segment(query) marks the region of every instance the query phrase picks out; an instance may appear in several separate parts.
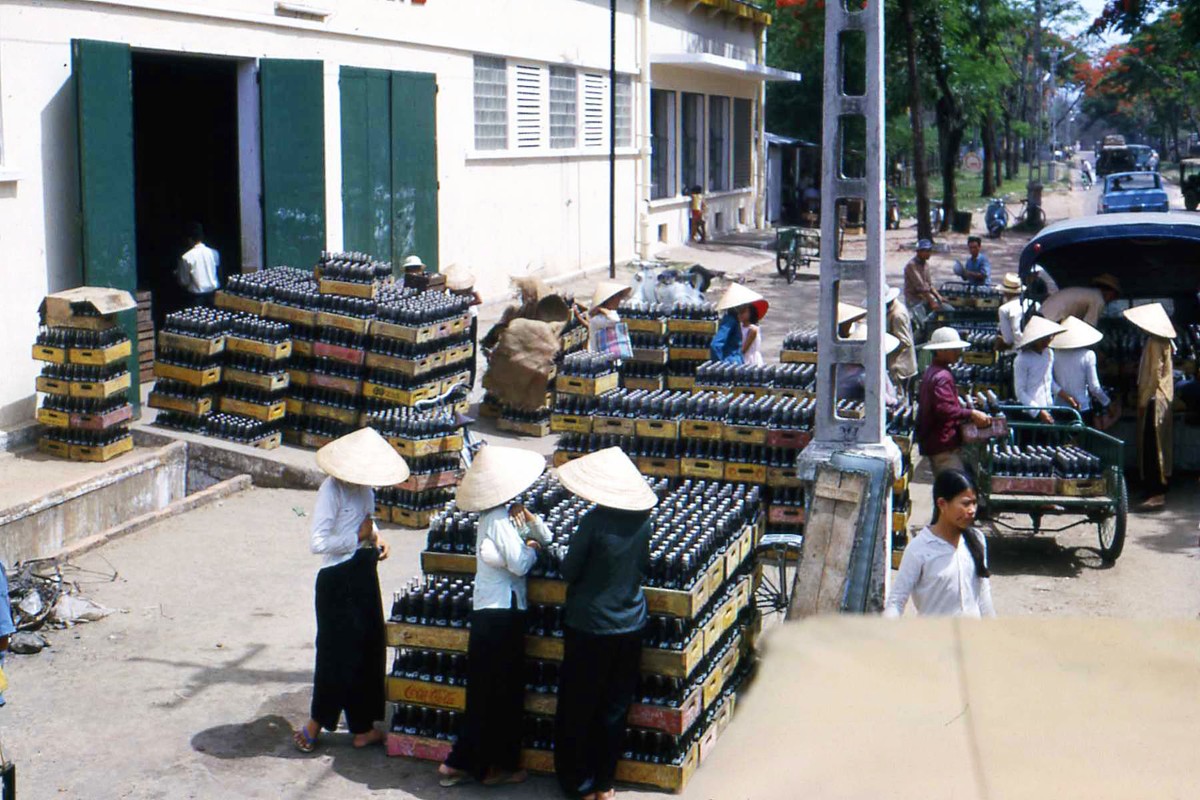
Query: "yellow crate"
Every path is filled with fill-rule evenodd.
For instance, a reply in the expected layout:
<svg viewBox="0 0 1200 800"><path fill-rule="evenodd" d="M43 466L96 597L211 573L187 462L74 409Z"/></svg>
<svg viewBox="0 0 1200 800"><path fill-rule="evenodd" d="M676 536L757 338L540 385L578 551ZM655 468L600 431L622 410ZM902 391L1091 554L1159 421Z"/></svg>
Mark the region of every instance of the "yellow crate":
<svg viewBox="0 0 1200 800"><path fill-rule="evenodd" d="M230 397L221 397L220 402L220 410L226 413L235 414L269 422L283 418L286 413L286 400L281 400L267 404L253 403Z"/></svg>
<svg viewBox="0 0 1200 800"><path fill-rule="evenodd" d="M646 333L660 335L666 334L667 330L667 319L623 319L622 321L630 332Z"/></svg>
<svg viewBox="0 0 1200 800"><path fill-rule="evenodd" d="M636 459L639 470L645 475L657 477L679 477L681 468L680 459L674 458L640 457Z"/></svg>
<svg viewBox="0 0 1200 800"><path fill-rule="evenodd" d="M567 432L590 433L592 430L592 417L588 416L581 416L557 414L552 414L550 420L551 432Z"/></svg>
<svg viewBox="0 0 1200 800"><path fill-rule="evenodd" d="M132 351L132 342L128 339L109 347L96 349L84 348L71 348L68 352L68 363L103 366L121 360L130 356Z"/></svg>
<svg viewBox="0 0 1200 800"><path fill-rule="evenodd" d="M266 374L259 373L228 367L223 367L223 379L227 382L251 387L269 392L279 391L288 387L291 383L289 372L281 372Z"/></svg>
<svg viewBox="0 0 1200 800"><path fill-rule="evenodd" d="M671 390L680 390L689 391L694 389L695 385L695 376L667 376L667 388Z"/></svg>
<svg viewBox="0 0 1200 800"><path fill-rule="evenodd" d="M148 399L148 405L152 408L163 410L174 411L195 416L204 416L212 412L212 397L201 397L194 399L168 396L152 391Z"/></svg>
<svg viewBox="0 0 1200 800"><path fill-rule="evenodd" d="M723 425L722 437L724 441L731 442L753 444L765 444L767 437L767 429L762 427L730 425Z"/></svg>
<svg viewBox="0 0 1200 800"><path fill-rule="evenodd" d="M36 412L36 418L39 423L51 427L69 427L71 414L53 409L43 408L38 408Z"/></svg>
<svg viewBox="0 0 1200 800"><path fill-rule="evenodd" d="M707 361L712 353L708 348L698 348L670 347L668 352L670 361Z"/></svg>
<svg viewBox="0 0 1200 800"><path fill-rule="evenodd" d="M421 386L411 390L396 388L367 381L362 384L364 397L370 397L410 406L420 401L434 397L437 393L437 387L428 385Z"/></svg>
<svg viewBox="0 0 1200 800"><path fill-rule="evenodd" d="M675 440L679 435L680 422L673 420L647 420L637 419L635 423L635 434L642 437Z"/></svg>
<svg viewBox="0 0 1200 800"><path fill-rule="evenodd" d="M724 476L725 461L717 460L690 458L681 458L681 477L687 477L717 480L722 480Z"/></svg>
<svg viewBox="0 0 1200 800"><path fill-rule="evenodd" d="M453 434L448 436L424 439L408 439L401 437L389 437L388 441L399 454L406 457L421 457L441 453L459 452L463 446L463 436L459 434Z"/></svg>
<svg viewBox="0 0 1200 800"><path fill-rule="evenodd" d="M555 390L560 393L590 396L599 395L617 388L619 381L619 373L614 372L593 378L560 375L555 378Z"/></svg>
<svg viewBox="0 0 1200 800"><path fill-rule="evenodd" d="M124 373L106 381L90 382L75 381L70 383L70 395L74 397L101 398L106 398L128 390L131 384L131 377L129 373Z"/></svg>
<svg viewBox="0 0 1200 800"><path fill-rule="evenodd" d="M131 435L127 435L116 441L101 447L97 447L77 445L71 445L69 459L78 461L105 462L133 449L133 440Z"/></svg>
<svg viewBox="0 0 1200 800"><path fill-rule="evenodd" d="M715 334L718 326L718 322L714 320L692 320L671 318L667 320L667 331L673 333L684 333Z"/></svg>
<svg viewBox="0 0 1200 800"><path fill-rule="evenodd" d="M342 330L346 330L354 333L365 334L372 330L372 320L368 319L321 311L316 314L316 325L336 328Z"/></svg>
<svg viewBox="0 0 1200 800"><path fill-rule="evenodd" d="M594 433L624 436L634 436L636 428L636 421L631 418L597 416L592 418L592 429Z"/></svg>
<svg viewBox="0 0 1200 800"><path fill-rule="evenodd" d="M725 480L733 482L765 484L767 480L767 466L760 464L751 464L740 462L727 462L725 466Z"/></svg>
<svg viewBox="0 0 1200 800"><path fill-rule="evenodd" d="M388 622L386 626L386 642L388 646L395 647L422 648L466 653L469 641L469 630L465 628L426 626L395 622Z"/></svg>
<svg viewBox="0 0 1200 800"><path fill-rule="evenodd" d="M266 302L233 295L223 291L217 291L214 300L216 307L226 310L245 313L257 316L265 316Z"/></svg>
<svg viewBox="0 0 1200 800"><path fill-rule="evenodd" d="M65 396L70 394L71 382L64 380L46 377L47 376L37 376L35 383L35 387L38 392Z"/></svg>
<svg viewBox="0 0 1200 800"><path fill-rule="evenodd" d="M289 357L292 352L292 344L290 340L278 343L261 342L229 335L227 339L227 349L232 352L242 353L272 360L281 360Z"/></svg>
<svg viewBox="0 0 1200 800"><path fill-rule="evenodd" d="M817 351L811 351L783 350L780 357L781 363L817 363Z"/></svg>
<svg viewBox="0 0 1200 800"><path fill-rule="evenodd" d="M64 364L67 360L67 352L64 348L45 346L34 344L32 347L32 359L40 361L58 364Z"/></svg>
<svg viewBox="0 0 1200 800"><path fill-rule="evenodd" d="M378 284L373 281L365 284L321 278L318 284L319 293L323 294L370 299L374 299L378 291Z"/></svg>
<svg viewBox="0 0 1200 800"><path fill-rule="evenodd" d="M153 368L153 372L156 377L178 381L197 387L203 387L218 384L222 379L222 366L216 366L205 369L198 369L174 365L155 360Z"/></svg>
<svg viewBox="0 0 1200 800"><path fill-rule="evenodd" d="M434 509L414 510L397 507L392 508L392 522L401 526L416 529L428 527L431 518L439 512Z"/></svg>
<svg viewBox="0 0 1200 800"><path fill-rule="evenodd" d="M463 710L466 706L466 686L451 686L444 683L429 682L388 675L386 679L386 699L391 702L398 702L454 710Z"/></svg>
<svg viewBox="0 0 1200 800"><path fill-rule="evenodd" d="M163 331L158 333L158 346L161 351L180 351L203 355L214 355L224 351L226 347L226 336L207 338L195 337Z"/></svg>
<svg viewBox="0 0 1200 800"><path fill-rule="evenodd" d="M66 443L53 440L46 437L40 437L38 443L37 448L39 452L45 453L49 455L61 458L70 458L70 446Z"/></svg>
<svg viewBox="0 0 1200 800"><path fill-rule="evenodd" d="M722 422L707 420L685 420L681 422L680 430L682 438L689 439L697 439L718 441L722 439L724 426Z"/></svg>
<svg viewBox="0 0 1200 800"><path fill-rule="evenodd" d="M269 319L291 323L307 327L315 327L317 314L316 310L297 308L268 301L265 305L264 315Z"/></svg>

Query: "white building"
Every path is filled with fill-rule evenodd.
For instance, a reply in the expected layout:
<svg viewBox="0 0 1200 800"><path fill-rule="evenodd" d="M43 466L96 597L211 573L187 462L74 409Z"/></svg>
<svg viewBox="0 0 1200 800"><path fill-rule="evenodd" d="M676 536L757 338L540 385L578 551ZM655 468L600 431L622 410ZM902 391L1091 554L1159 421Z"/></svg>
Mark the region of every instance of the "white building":
<svg viewBox="0 0 1200 800"><path fill-rule="evenodd" d="M395 262L414 252L432 266L464 265L472 269L485 296L503 293L510 274L565 274L608 262L610 4L597 0L0 0L0 264L6 289L0 301L8 329L0 341L0 430L32 418L37 365L28 358L42 295L83 283L153 290L161 308L172 305L170 273L182 249L185 223L201 221L227 272L280 264L309 266L321 250L361 250ZM687 237L688 186L702 185L708 196L710 233L760 226L764 220L762 107L763 81L799 78L762 65L769 16L741 0L619 0L616 24L616 254L619 261L681 243Z"/></svg>

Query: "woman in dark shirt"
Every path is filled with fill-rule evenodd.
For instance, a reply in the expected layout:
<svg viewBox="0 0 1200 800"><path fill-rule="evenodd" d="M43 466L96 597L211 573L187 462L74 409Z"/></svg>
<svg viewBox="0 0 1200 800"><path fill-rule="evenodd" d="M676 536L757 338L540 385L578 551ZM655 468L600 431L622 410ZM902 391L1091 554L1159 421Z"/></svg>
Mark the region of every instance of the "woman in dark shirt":
<svg viewBox="0 0 1200 800"><path fill-rule="evenodd" d="M555 764L559 783L568 797L603 800L614 797L614 775L622 744L627 712L635 693L647 610L642 585L649 565L650 513L658 499L632 461L615 446L572 461L558 469L562 485L577 495L598 505L583 518L572 536L561 571L568 584L565 612L565 652L561 671L555 729Z"/></svg>

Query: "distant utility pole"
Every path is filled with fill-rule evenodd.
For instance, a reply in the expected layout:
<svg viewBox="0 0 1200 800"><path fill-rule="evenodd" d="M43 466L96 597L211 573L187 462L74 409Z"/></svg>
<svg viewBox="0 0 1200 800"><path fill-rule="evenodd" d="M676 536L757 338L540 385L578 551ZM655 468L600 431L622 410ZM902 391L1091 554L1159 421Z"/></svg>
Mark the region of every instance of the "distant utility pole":
<svg viewBox="0 0 1200 800"><path fill-rule="evenodd" d="M1030 159L1029 184L1040 183L1041 171L1041 134L1043 121L1042 62L1041 32L1044 9L1042 0L1035 0L1035 15L1033 35L1033 67L1031 71L1032 87L1032 96L1036 113L1033 135L1033 152Z"/></svg>

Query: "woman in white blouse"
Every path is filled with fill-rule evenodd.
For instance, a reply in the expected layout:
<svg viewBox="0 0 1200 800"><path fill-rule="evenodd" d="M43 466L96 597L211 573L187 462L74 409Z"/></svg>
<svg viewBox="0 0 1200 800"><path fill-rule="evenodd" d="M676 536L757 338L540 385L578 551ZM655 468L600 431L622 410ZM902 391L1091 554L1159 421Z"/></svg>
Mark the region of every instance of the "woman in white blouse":
<svg viewBox="0 0 1200 800"><path fill-rule="evenodd" d="M545 459L534 452L492 445L482 449L465 474L457 492L456 503L461 510L480 512L476 541L477 562L468 648L466 709L454 748L439 769L441 786L452 786L475 779L486 785L521 783L527 774L519 767L524 699L524 642L527 601L525 576L537 560L537 551L549 540L543 521L514 500L538 480L545 468Z"/></svg>
<svg viewBox="0 0 1200 800"><path fill-rule="evenodd" d="M1061 387L1061 395L1063 402L1079 411L1086 425L1093 426L1095 421L1093 398L1101 408L1107 408L1111 401L1098 379L1096 355L1091 347L1103 340L1103 333L1077 317L1069 316L1061 322L1066 331L1055 337L1050 345L1055 351L1053 366L1054 381Z"/></svg>
<svg viewBox="0 0 1200 800"><path fill-rule="evenodd" d="M335 731L343 712L356 748L382 743L384 736L374 725L383 718L386 645L384 616L376 564L389 556L388 544L379 536L372 519L375 507L373 486L395 485L409 478L409 467L393 448L374 430L366 427L326 445L317 452L317 465L330 476L320 485L311 525L311 552L324 557L315 585L316 623L316 660L310 718L293 736L294 746L303 753L313 752L321 729Z"/></svg>
<svg viewBox="0 0 1200 800"><path fill-rule="evenodd" d="M933 490L936 509L931 524L922 530L904 549L901 563L885 605L884 616L899 617L911 597L919 615L994 617L995 613L992 602L984 536L973 525L975 519L977 498L975 484L966 473L952 469L943 471L935 478Z"/></svg>

